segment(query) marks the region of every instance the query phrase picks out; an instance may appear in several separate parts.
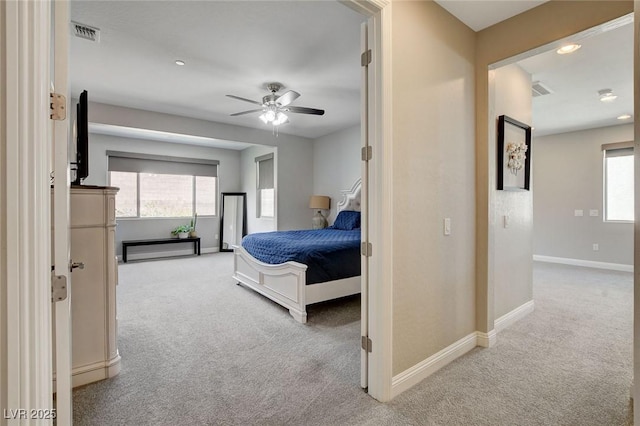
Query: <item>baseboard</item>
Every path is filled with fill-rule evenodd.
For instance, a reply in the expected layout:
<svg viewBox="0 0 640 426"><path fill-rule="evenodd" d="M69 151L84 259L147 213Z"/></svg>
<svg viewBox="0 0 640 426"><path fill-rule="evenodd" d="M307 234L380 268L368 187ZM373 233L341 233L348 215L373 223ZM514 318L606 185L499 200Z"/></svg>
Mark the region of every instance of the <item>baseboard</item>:
<svg viewBox="0 0 640 426"><path fill-rule="evenodd" d="M487 333L477 331L468 335L442 350L392 378L391 398L394 398L406 390L414 386L448 364L471 350L477 346L488 348L494 346L497 340L497 332L504 329L530 313L534 311L534 301L531 300L518 307L495 321L494 328Z"/></svg>
<svg viewBox="0 0 640 426"><path fill-rule="evenodd" d="M519 320L523 318L529 314L534 311L534 301L530 300L515 309L495 320L494 325L494 329L496 332L500 332L514 323Z"/></svg>
<svg viewBox="0 0 640 426"><path fill-rule="evenodd" d="M475 332L468 335L430 357L410 368L392 378L391 399L412 387L440 369L477 346L477 333Z"/></svg>
<svg viewBox="0 0 640 426"><path fill-rule="evenodd" d="M633 265L612 263L593 261L578 259L556 257L539 255L533 255L533 260L543 262L563 264L586 267L619 271L630 272L634 271Z"/></svg>
<svg viewBox="0 0 640 426"><path fill-rule="evenodd" d="M137 260L156 259L181 256L193 255L193 249L189 250L185 250L163 251L140 253L128 253L128 260ZM201 248L201 254L215 253L219 252L219 248L215 247L210 247L208 248ZM122 255L117 255L118 262L122 262Z"/></svg>
<svg viewBox="0 0 640 426"><path fill-rule="evenodd" d="M495 328L487 333L476 331L477 341L477 345L482 347L489 348L494 346L497 340L497 332Z"/></svg>
<svg viewBox="0 0 640 426"><path fill-rule="evenodd" d="M111 360L98 362L72 368L72 386L73 388L102 380L116 376L121 371L121 358L119 354ZM55 390L56 382L56 374L54 371L53 376L53 387Z"/></svg>

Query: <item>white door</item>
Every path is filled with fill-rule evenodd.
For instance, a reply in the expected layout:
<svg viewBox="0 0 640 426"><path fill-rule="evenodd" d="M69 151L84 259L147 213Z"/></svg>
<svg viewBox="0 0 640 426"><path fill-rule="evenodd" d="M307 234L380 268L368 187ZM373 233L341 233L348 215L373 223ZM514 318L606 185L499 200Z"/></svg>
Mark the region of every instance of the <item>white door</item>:
<svg viewBox="0 0 640 426"><path fill-rule="evenodd" d="M71 116L69 106L68 75L69 27L69 2L56 0L53 4L53 44L54 56L52 82L54 93L65 96L67 116L65 120L53 120L53 156L54 160L53 193L52 197L53 247L54 275L66 278L66 291L67 297L63 300L53 302L55 341L56 403L57 425L72 425L71 380L71 290L69 232L69 191L70 183L68 153L68 142Z"/></svg>
<svg viewBox="0 0 640 426"><path fill-rule="evenodd" d="M368 200L369 170L368 149L370 148L369 139L369 105L368 86L370 70L368 65L369 51L369 37L367 24L366 22L361 25L361 50L363 54L361 62L362 66L361 77L361 143L363 155L362 169L361 173L362 177L361 198L361 239L364 243L369 241L368 234ZM369 304L368 289L368 274L369 258L366 252L361 258L361 334L362 338L361 353L361 388L368 388L368 381L369 327L368 302Z"/></svg>

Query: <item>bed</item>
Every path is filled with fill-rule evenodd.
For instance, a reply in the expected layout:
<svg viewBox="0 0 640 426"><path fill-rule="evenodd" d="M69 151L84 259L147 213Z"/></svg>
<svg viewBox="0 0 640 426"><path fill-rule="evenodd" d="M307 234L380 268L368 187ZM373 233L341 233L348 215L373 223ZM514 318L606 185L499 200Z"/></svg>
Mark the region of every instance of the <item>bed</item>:
<svg viewBox="0 0 640 426"><path fill-rule="evenodd" d="M238 283L250 288L288 309L293 318L301 323L306 323L307 319L306 307L311 304L360 293L361 289L360 276L360 233L358 229L342 229L328 228L324 230L290 231L267 233L282 241L294 242L309 239L311 245L325 246L324 242L314 242L314 235L325 241L336 237L343 242L330 250L331 254L324 252L319 254L311 249L301 249L304 253L302 259L307 259L307 264L297 261L291 260L280 263L270 263L287 257L278 249L272 250L275 254L268 262L257 259L265 254L255 251L255 247L250 247L256 254L255 258L243 245L260 234L251 234L244 238L242 245L234 246L234 272L233 277ZM361 179L358 180L351 189L342 191L343 197L337 207L340 223L348 223L345 228L352 227L355 216L352 212L360 212ZM341 267L339 263L332 266L322 265L328 257L339 257L343 262ZM335 272L340 269L346 270L346 277L335 276ZM345 266L345 257L348 264L355 265L357 270ZM341 220L348 216L347 222Z"/></svg>

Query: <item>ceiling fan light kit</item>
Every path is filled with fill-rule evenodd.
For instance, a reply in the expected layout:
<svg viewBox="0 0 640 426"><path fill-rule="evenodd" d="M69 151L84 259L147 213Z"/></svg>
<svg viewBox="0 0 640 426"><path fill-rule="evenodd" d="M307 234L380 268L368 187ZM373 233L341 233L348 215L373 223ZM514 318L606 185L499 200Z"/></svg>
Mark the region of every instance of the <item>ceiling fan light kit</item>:
<svg viewBox="0 0 640 426"><path fill-rule="evenodd" d="M598 91L600 101L605 102L613 102L616 98L617 100L617 95L614 95L613 91L610 89L602 89Z"/></svg>
<svg viewBox="0 0 640 426"><path fill-rule="evenodd" d="M301 96L298 92L290 90L281 95L277 95L277 92L283 88L282 84L278 83L270 83L266 86L271 93L262 98L262 103L245 98L233 95L225 95L228 97L262 106L261 108L230 114L232 116L236 116L243 115L255 112L263 112L258 118L266 124L271 124L275 128L290 121L286 113L296 113L316 115L324 115L325 110L305 107L290 106L291 103Z"/></svg>

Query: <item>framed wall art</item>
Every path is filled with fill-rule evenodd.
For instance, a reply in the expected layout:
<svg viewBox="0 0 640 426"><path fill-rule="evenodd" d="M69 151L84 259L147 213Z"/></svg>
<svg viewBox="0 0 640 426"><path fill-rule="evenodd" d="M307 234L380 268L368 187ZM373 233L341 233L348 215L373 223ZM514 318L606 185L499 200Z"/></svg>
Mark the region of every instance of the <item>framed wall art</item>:
<svg viewBox="0 0 640 426"><path fill-rule="evenodd" d="M530 126L505 115L500 115L498 119L497 176L497 190L523 191L530 189L531 147L531 128Z"/></svg>

